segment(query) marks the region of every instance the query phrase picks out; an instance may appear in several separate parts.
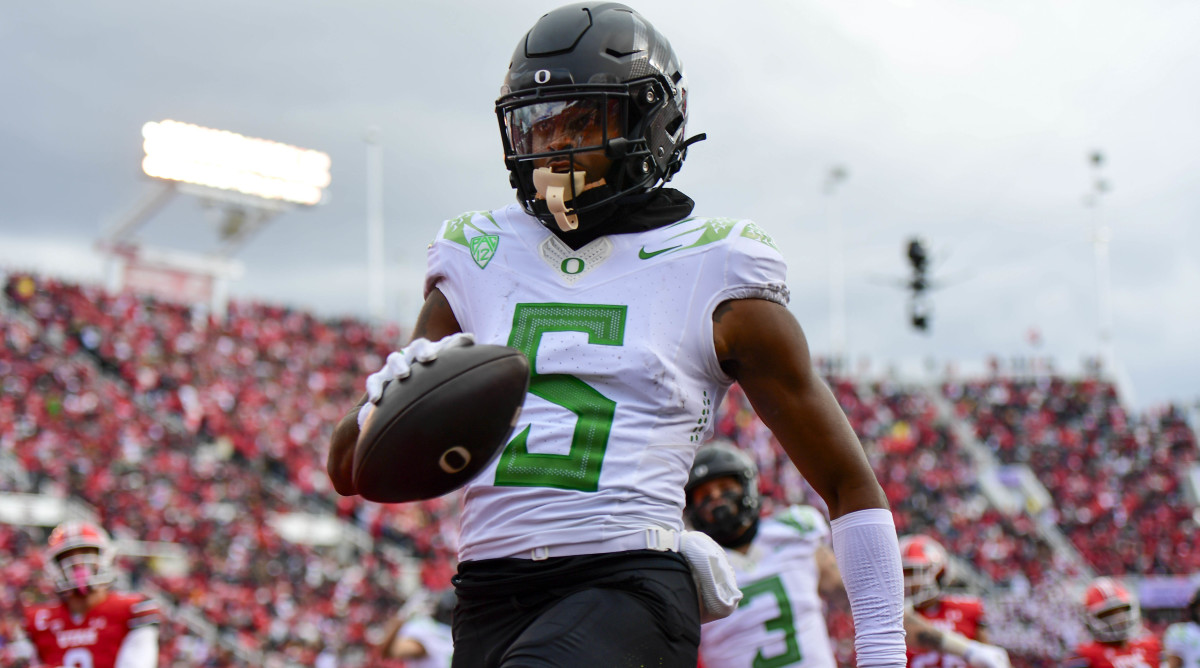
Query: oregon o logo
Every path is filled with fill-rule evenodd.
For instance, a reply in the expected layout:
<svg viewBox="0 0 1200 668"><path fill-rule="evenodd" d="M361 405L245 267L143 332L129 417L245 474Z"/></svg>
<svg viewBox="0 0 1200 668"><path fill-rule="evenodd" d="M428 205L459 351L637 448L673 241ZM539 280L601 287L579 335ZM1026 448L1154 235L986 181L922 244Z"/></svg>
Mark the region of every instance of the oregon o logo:
<svg viewBox="0 0 1200 668"><path fill-rule="evenodd" d="M581 258L573 257L569 257L562 261L560 268L563 273L573 275L581 273L585 267L585 263Z"/></svg>
<svg viewBox="0 0 1200 668"><path fill-rule="evenodd" d="M542 69L535 72L534 78L536 83L540 84L544 84L549 82L551 77L550 71L546 69Z"/></svg>
<svg viewBox="0 0 1200 668"><path fill-rule="evenodd" d="M459 472L465 468L471 462L471 456L470 452L461 446L454 446L444 451L438 462L439 467L448 474L454 474Z"/></svg>

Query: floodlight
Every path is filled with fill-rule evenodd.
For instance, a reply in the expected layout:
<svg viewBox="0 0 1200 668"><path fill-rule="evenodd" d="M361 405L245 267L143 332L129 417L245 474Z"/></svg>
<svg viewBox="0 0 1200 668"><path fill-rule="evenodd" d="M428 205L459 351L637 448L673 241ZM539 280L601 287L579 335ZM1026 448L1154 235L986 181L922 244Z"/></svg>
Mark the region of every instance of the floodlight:
<svg viewBox="0 0 1200 668"><path fill-rule="evenodd" d="M321 201L323 190L330 182L330 157L322 152L171 120L147 123L142 127L145 155L142 170L151 177L238 192L270 200L281 200L298 204L315 205Z"/></svg>

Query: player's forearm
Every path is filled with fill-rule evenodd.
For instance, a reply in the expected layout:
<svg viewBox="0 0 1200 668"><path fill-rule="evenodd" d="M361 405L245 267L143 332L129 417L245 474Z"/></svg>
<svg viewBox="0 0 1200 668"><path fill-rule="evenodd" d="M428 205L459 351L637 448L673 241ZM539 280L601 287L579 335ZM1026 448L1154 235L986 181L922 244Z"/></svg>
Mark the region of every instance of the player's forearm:
<svg viewBox="0 0 1200 668"><path fill-rule="evenodd" d="M396 640L398 632L403 625L405 620L400 617L395 617L389 621L382 634L383 640L379 643L378 648L379 655L384 658L396 658L392 653L392 647Z"/></svg>
<svg viewBox="0 0 1200 668"><path fill-rule="evenodd" d="M972 640L956 632L946 630L941 637L941 651L963 657L971 668L1010 668L1010 662L1006 651L1002 648L977 640Z"/></svg>
<svg viewBox="0 0 1200 668"><path fill-rule="evenodd" d="M764 422L773 429L785 451L826 502L832 520L856 511L873 508L888 508L887 499L867 460L863 449L848 421L829 389L817 377L797 378L800 389L792 391L788 407L769 420L764 416Z"/></svg>
<svg viewBox="0 0 1200 668"><path fill-rule="evenodd" d="M1006 668L1010 665L1006 652L1001 648L987 643L985 636L973 640L955 631L938 629L921 616L911 611L906 611L904 619L909 645L917 649L933 650L964 658L971 668Z"/></svg>
<svg viewBox="0 0 1200 668"><path fill-rule="evenodd" d="M834 551L841 570L855 625L855 644L858 666L886 666L898 668L906 664L903 594L903 581L898 544L894 524L889 509L869 508L848 513L832 522Z"/></svg>

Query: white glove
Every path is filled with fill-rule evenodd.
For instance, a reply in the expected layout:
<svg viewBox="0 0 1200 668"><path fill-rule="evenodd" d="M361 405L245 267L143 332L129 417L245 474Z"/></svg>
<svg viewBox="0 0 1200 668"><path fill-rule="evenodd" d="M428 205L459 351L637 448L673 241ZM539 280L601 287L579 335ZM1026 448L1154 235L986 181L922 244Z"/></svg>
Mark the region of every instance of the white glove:
<svg viewBox="0 0 1200 668"><path fill-rule="evenodd" d="M681 552L689 563L700 601L701 624L728 617L738 606L744 595L737 585L735 572L729 562L724 549L706 534L698 531L684 531L681 540Z"/></svg>
<svg viewBox="0 0 1200 668"><path fill-rule="evenodd" d="M368 376L366 383L367 401L360 410L357 419L360 430L382 396L384 386L390 381L409 377L413 362L426 363L436 359L439 352L448 348L469 346L474 344L473 333L455 333L447 336L434 343L424 338L415 339L407 346L398 351L389 354L382 369Z"/></svg>
<svg viewBox="0 0 1200 668"><path fill-rule="evenodd" d="M1006 651L1000 647L973 641L968 641L968 645L963 657L972 668L1010 668L1010 662Z"/></svg>

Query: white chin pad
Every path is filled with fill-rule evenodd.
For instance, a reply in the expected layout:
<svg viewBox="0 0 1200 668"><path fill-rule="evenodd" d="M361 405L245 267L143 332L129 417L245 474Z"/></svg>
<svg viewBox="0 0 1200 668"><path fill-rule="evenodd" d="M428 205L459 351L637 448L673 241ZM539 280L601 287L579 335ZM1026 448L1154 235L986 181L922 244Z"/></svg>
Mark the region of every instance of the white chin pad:
<svg viewBox="0 0 1200 668"><path fill-rule="evenodd" d="M569 173L554 173L550 167L542 167L534 170L533 179L537 193L546 201L549 210L554 216L561 231L566 232L572 231L578 228L578 218L566 205L566 196L583 192L585 185L585 172L573 171Z"/></svg>

